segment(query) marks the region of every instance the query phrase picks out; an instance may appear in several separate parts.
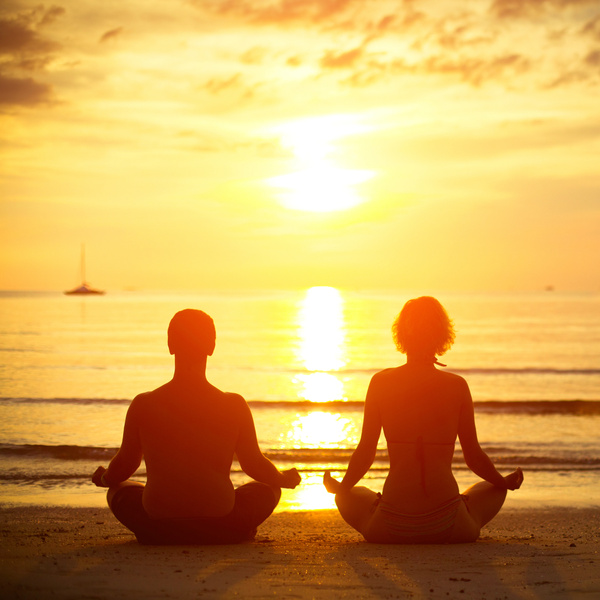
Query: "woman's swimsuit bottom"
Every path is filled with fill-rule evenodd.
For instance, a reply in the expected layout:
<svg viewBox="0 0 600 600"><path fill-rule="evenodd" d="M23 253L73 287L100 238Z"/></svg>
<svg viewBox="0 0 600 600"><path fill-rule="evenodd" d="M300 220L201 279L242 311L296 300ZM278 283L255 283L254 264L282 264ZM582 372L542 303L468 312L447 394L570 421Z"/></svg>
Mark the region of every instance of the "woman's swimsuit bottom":
<svg viewBox="0 0 600 600"><path fill-rule="evenodd" d="M458 494L432 510L424 513L412 514L407 514L400 511L392 504L382 499L379 494L372 508L372 516L365 537L369 540L369 533L378 530L380 534L375 534L378 539L384 529L384 536L394 543L429 543L433 542L442 543L448 539L454 524L457 512L462 502L466 502L468 498ZM424 445L450 445L454 446L454 442L424 442L420 435L415 442L394 441L390 444L415 444L416 457L420 465L421 486L427 495L425 471L425 460ZM379 525L385 525L382 529Z"/></svg>
<svg viewBox="0 0 600 600"><path fill-rule="evenodd" d="M112 499L111 509L117 519L134 533L139 543L143 544L170 545L197 544L227 544L238 543L253 539L256 533L256 529L274 510L278 501L271 487L259 482L251 482L235 489L235 506L229 514L219 517L172 518L153 518L148 515L143 507L142 500L143 488L139 486L127 486L120 489Z"/></svg>
<svg viewBox="0 0 600 600"><path fill-rule="evenodd" d="M376 539L368 539L374 536L378 538L380 535L375 534L375 530L381 531L379 524L383 524L384 536L391 543L444 543L448 540L453 528L457 512L462 502L466 502L466 497L457 495L430 511L416 514L407 514L400 511L390 503L378 498L373 508L373 515L364 536L370 541L381 541Z"/></svg>

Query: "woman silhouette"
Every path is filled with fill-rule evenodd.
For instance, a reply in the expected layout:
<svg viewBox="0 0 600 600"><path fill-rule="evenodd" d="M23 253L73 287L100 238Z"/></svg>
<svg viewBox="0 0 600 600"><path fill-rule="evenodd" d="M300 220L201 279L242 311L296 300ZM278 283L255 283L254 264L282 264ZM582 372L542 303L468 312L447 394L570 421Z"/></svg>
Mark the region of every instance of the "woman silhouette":
<svg viewBox="0 0 600 600"><path fill-rule="evenodd" d="M324 485L328 491L336 494L336 504L344 520L362 534L367 541L379 543L452 543L473 542L478 538L481 527L492 519L502 507L508 490L518 489L524 480L520 467L505 477L499 473L478 442L471 393L463 377L436 369L437 356L441 356L452 346L455 336L452 322L441 304L433 297L421 297L407 302L393 324L392 333L398 350L407 355L406 364L379 372L372 377L366 397L361 439L350 460L346 474L341 482L325 472ZM382 495L364 487L355 487L373 463L382 426L387 443L390 464ZM452 460L457 436L460 442L466 464L477 475L483 479L461 494L452 472Z"/></svg>

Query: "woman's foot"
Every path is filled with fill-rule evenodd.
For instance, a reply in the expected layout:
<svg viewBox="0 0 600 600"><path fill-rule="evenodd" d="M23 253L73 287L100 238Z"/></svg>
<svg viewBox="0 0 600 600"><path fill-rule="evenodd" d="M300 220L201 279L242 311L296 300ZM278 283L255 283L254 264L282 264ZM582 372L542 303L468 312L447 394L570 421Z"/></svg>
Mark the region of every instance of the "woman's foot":
<svg viewBox="0 0 600 600"><path fill-rule="evenodd" d="M332 477L329 471L325 471L323 479L323 483L326 489L330 493L337 494L340 489L341 483Z"/></svg>

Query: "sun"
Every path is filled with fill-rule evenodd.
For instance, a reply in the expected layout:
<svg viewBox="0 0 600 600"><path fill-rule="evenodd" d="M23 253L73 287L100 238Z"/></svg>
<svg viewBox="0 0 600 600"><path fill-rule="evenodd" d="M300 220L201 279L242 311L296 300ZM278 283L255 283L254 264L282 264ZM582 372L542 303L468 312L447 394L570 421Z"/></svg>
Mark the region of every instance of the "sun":
<svg viewBox="0 0 600 600"><path fill-rule="evenodd" d="M270 178L269 183L272 187L283 189L279 199L283 205L291 209L315 212L329 212L347 209L362 203L364 199L357 191L356 186L370 179L374 175L370 171L343 169L323 163L317 166L293 173Z"/></svg>
<svg viewBox="0 0 600 600"><path fill-rule="evenodd" d="M278 199L286 208L314 212L328 212L345 210L366 201L356 187L370 179L376 174L367 170L345 169L338 166L326 156L334 150L334 142L346 137L367 131L367 128L359 124L355 118L347 115L334 115L301 120L283 125L279 129L283 146L288 147L293 153L301 168L291 173L273 177L267 180L268 185L279 190Z"/></svg>

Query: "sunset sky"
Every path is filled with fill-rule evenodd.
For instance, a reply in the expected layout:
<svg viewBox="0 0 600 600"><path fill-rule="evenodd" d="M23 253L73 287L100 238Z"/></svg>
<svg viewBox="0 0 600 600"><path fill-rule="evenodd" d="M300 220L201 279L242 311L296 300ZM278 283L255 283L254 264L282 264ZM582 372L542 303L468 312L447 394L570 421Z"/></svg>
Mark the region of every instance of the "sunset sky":
<svg viewBox="0 0 600 600"><path fill-rule="evenodd" d="M54 3L2 0L0 10L0 289L62 290L78 284L80 243L86 244L88 280L106 290L141 289L297 288L324 285L353 289L539 290L550 284L561 290L600 291L600 3L596 0L123 0L58 0Z"/></svg>

